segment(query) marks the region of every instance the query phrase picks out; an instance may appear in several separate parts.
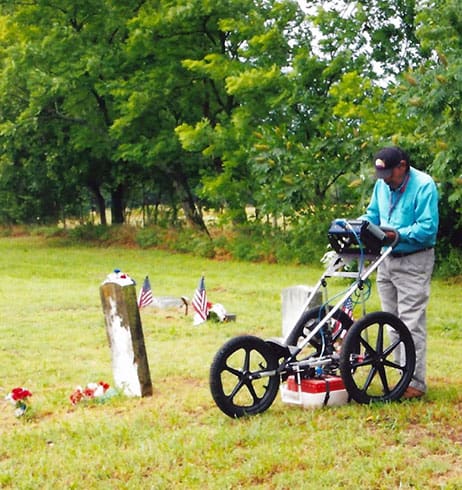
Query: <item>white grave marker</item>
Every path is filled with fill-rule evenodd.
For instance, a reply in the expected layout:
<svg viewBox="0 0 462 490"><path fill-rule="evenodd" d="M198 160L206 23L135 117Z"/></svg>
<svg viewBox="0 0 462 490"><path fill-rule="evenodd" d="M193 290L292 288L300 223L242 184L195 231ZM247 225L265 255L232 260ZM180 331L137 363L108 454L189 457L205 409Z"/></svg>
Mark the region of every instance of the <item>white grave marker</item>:
<svg viewBox="0 0 462 490"><path fill-rule="evenodd" d="M127 396L139 396L143 397L152 395L152 386L144 339L137 301L134 281L125 274L116 271L108 276L100 288L100 294L105 317L106 331L111 352L113 373L115 386L123 391Z"/></svg>

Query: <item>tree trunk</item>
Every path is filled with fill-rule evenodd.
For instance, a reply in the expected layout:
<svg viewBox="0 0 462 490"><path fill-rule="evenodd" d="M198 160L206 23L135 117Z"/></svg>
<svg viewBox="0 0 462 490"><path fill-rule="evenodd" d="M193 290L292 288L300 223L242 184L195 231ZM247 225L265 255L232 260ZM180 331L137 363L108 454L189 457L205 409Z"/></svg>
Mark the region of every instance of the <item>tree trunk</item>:
<svg viewBox="0 0 462 490"><path fill-rule="evenodd" d="M191 225L206 233L210 238L210 234L206 226L202 216L197 206L186 176L182 172L178 167L174 175L174 180L186 218Z"/></svg>
<svg viewBox="0 0 462 490"><path fill-rule="evenodd" d="M112 224L123 224L125 220L125 214L124 197L125 193L123 184L119 184L115 190L111 191L111 200L112 198L111 207L111 214Z"/></svg>
<svg viewBox="0 0 462 490"><path fill-rule="evenodd" d="M98 211L100 217L100 221L101 225L107 225L106 214L106 207L104 198L101 193L99 186L96 184L90 184L89 187L95 198Z"/></svg>

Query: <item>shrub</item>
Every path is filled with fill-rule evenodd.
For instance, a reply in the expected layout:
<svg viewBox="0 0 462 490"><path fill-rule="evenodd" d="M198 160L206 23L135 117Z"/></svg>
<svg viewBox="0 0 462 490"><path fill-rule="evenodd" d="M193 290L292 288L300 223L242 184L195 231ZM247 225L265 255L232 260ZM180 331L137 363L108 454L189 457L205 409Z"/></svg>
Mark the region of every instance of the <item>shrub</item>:
<svg viewBox="0 0 462 490"><path fill-rule="evenodd" d="M137 231L135 239L137 244L142 248L146 248L155 247L161 245L163 238L159 228L155 227L146 227Z"/></svg>
<svg viewBox="0 0 462 490"><path fill-rule="evenodd" d="M88 223L69 230L68 234L71 241L82 242L103 242L110 239L110 228L106 226L102 225L95 225Z"/></svg>
<svg viewBox="0 0 462 490"><path fill-rule="evenodd" d="M462 276L462 250L452 247L443 241L441 239L436 248L436 259L435 274L440 277L444 278L458 276Z"/></svg>

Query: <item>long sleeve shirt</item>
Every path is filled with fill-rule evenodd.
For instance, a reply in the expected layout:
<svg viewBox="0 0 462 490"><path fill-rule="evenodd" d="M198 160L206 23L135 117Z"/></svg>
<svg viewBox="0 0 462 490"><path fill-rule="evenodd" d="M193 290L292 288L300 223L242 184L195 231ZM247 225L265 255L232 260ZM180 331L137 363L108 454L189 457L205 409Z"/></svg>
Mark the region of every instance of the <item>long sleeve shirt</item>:
<svg viewBox="0 0 462 490"><path fill-rule="evenodd" d="M380 178L375 184L371 200L366 212L361 218L369 221L376 225L392 227L399 232L400 238L394 249L397 253L407 253L435 246L439 222L438 205L438 194L436 186L432 178L425 173L410 166L409 176L398 189L393 190Z"/></svg>

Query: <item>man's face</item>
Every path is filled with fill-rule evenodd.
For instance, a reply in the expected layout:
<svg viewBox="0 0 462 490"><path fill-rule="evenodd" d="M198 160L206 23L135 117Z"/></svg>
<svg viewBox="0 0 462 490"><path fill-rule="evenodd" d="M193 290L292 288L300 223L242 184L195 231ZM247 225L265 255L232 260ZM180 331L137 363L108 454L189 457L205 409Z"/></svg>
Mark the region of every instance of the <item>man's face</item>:
<svg viewBox="0 0 462 490"><path fill-rule="evenodd" d="M403 159L398 165L392 169L392 174L388 177L383 179L386 184L393 190L398 188L402 183L404 179L406 172L407 167L406 163Z"/></svg>

